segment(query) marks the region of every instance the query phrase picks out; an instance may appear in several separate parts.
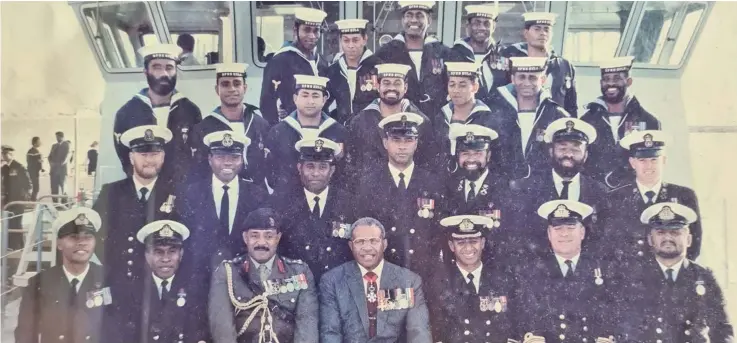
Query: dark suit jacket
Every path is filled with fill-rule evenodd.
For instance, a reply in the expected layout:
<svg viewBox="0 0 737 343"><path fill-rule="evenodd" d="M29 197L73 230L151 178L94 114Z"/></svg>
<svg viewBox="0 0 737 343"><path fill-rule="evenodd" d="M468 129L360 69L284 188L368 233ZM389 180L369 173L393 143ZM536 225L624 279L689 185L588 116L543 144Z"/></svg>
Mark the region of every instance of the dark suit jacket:
<svg viewBox="0 0 737 343"><path fill-rule="evenodd" d="M8 164L2 166L2 190L3 205L13 201L22 201L27 200L32 186L29 174L25 167L18 162L14 160Z"/></svg>
<svg viewBox="0 0 737 343"><path fill-rule="evenodd" d="M423 290L422 281L418 275L406 269L385 261L380 279L379 290L387 290L412 288L414 292L414 307L409 309L384 311L378 310L377 315L377 327L376 336L369 339L369 322L366 295L360 270L356 261L349 261L331 270L323 276L320 285L320 343L369 342L376 343L403 342L412 343L419 342L426 343L432 340L429 324L428 311Z"/></svg>

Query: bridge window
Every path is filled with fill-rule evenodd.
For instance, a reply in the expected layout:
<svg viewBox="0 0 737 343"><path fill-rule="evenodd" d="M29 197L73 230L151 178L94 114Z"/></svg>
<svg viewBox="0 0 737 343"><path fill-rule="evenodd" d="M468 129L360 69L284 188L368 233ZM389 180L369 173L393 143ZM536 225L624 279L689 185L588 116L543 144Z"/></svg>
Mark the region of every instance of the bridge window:
<svg viewBox="0 0 737 343"><path fill-rule="evenodd" d="M362 7L363 18L372 23L375 29L373 32L369 32L369 37L368 48L375 52L382 45L391 40L394 36L403 31L402 22L402 13L399 11L400 7L397 1L367 1L361 2ZM428 29L428 34L435 36L440 40L442 32L439 31L438 26L440 19L439 14L444 6L442 2L436 2L431 15L431 23Z"/></svg>
<svg viewBox="0 0 737 343"><path fill-rule="evenodd" d="M545 1L500 1L495 4L498 8L497 13L499 13L495 29L492 35L495 42L501 42L502 46L524 41L523 35L524 25L522 13L531 12L542 12L547 10L547 5ZM463 1L460 10L461 14L461 31L458 33L460 37L467 37L466 29L468 23L465 17L465 6L471 4L492 4L488 1Z"/></svg>
<svg viewBox="0 0 737 343"><path fill-rule="evenodd" d="M193 1L189 2L171 1L163 1L161 6L169 36L172 43L177 44L183 48L182 62L181 66L185 68L209 65L223 61L232 61L232 44L233 40L231 20L231 2L209 1Z"/></svg>
<svg viewBox="0 0 737 343"><path fill-rule="evenodd" d="M564 41L564 57L573 62L589 62L594 63L614 57L624 32L634 1L612 1L590 2L569 2L567 14L568 28Z"/></svg>

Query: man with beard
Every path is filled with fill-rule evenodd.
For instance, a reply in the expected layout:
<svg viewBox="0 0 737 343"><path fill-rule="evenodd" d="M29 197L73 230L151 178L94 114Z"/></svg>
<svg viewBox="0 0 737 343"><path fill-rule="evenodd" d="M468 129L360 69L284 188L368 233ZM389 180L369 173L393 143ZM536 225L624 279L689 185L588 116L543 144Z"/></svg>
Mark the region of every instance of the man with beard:
<svg viewBox="0 0 737 343"><path fill-rule="evenodd" d="M537 12L527 12L522 15L524 19L524 29L523 34L526 42L512 44L504 49L501 54L506 57L541 57L547 60L545 88L550 92L552 99L574 117L576 117L578 109L577 94L575 82L575 67L566 59L556 55L551 46L554 25L557 15L553 13Z"/></svg>
<svg viewBox="0 0 737 343"><path fill-rule="evenodd" d="M17 201L26 201L30 198L31 186L30 178L26 168L14 159L14 148L8 145L2 145L1 150L2 151L1 184L0 191L2 195L2 199L0 205L5 210L11 213L8 223L10 229L23 229L22 224L23 214L26 209L25 205L13 205L5 207L9 203ZM23 247L23 236L18 234L9 235L8 249L19 249Z"/></svg>
<svg viewBox="0 0 737 343"><path fill-rule="evenodd" d="M43 158L39 149L41 145L40 137L32 137L32 147L28 151L26 156L27 160L27 167L29 174L32 186L31 201L36 201L39 190L40 184L39 177L41 172L44 172L43 165Z"/></svg>
<svg viewBox="0 0 737 343"><path fill-rule="evenodd" d="M341 150L345 149L348 133L345 127L322 111L324 104L327 99L326 86L328 78L308 75L293 75L296 83L293 93L293 100L297 108L281 122L271 128L266 138L267 164L270 174L268 178L269 185L277 193L283 194L300 188L299 176L297 170L297 163L299 159L299 152L294 149L295 144L301 139L314 139L321 137L334 141L341 146ZM340 160L342 156L338 156L338 174L342 168Z"/></svg>
<svg viewBox="0 0 737 343"><path fill-rule="evenodd" d="M462 215L445 218L439 222L447 230L441 235L446 237L454 262L435 269L429 280L433 281L428 287L428 299L434 342L455 343L470 342L479 343L483 342L506 343L508 338L516 337L512 317L510 298L514 291L514 283L504 270L504 265L482 263L482 253L487 243L486 235L496 224L491 218L473 215Z"/></svg>
<svg viewBox="0 0 737 343"><path fill-rule="evenodd" d="M55 133L56 141L52 146L48 156L50 168L49 177L50 175L51 193L53 195L66 195L65 188L66 180L68 171L67 168L69 162L70 142L64 139L64 133L60 131ZM51 200L55 203L66 203L66 199L59 198L55 198Z"/></svg>
<svg viewBox="0 0 737 343"><path fill-rule="evenodd" d="M162 44L145 46L138 50L144 61L144 71L149 87L142 90L119 109L115 116L114 129L114 144L123 169L129 176L132 172L129 155L130 151L121 140L121 135L130 129L144 125L157 125L170 131L173 136L170 143L166 147L166 151L169 157L161 173L163 179L171 180L178 184L184 180L189 169L192 156L189 144L188 137L194 125L200 122L202 118L198 107L175 89L177 78L177 66L181 50L178 46L171 44Z"/></svg>
<svg viewBox="0 0 737 343"><path fill-rule="evenodd" d="M545 73L547 63L547 59L542 57L511 57L512 84L497 88L492 97L491 108L493 123L492 128L499 133L499 153L495 159L493 165L498 167L500 176L508 180L512 180L529 177L532 173L545 172L547 168L548 155L544 140L545 128L556 119L570 117L568 113L550 98L550 94L543 86L547 77Z"/></svg>
<svg viewBox="0 0 737 343"><path fill-rule="evenodd" d="M633 57L629 56L616 58L601 64L601 79L600 83L602 95L587 106L587 112L580 118L595 127L599 138L598 142L590 146L590 157L585 165L586 173L600 182L604 182L610 187L614 188L629 181L631 171L626 160L629 155L617 144L623 137L636 130L661 130L661 123L656 117L645 110L630 90L633 80L630 74Z"/></svg>
<svg viewBox="0 0 737 343"><path fill-rule="evenodd" d="M509 84L509 60L501 55L500 46L494 43L492 35L495 30L497 15L494 5L467 5L465 8L467 13L466 18L467 22L466 31L467 37L456 40L452 48L453 54L452 60L476 63L480 76L479 81L479 87L476 98L489 105L491 92L497 88Z"/></svg>
<svg viewBox="0 0 737 343"><path fill-rule="evenodd" d="M190 146L193 151L194 168L192 168L196 176L194 182L210 177L210 167L208 163L209 149L204 143L204 137L213 132L228 130L244 134L252 142L244 153L245 165L239 177L252 180L254 184L265 188L265 138L269 129L269 124L262 116L260 111L257 107L244 102L244 95L248 88L246 81L248 64L239 63L223 63L216 66L216 80L215 91L221 100L221 105L217 107L199 123L194 126L190 135Z"/></svg>
<svg viewBox="0 0 737 343"><path fill-rule="evenodd" d="M161 219L177 218L174 209L174 186L159 176L166 158L165 146L172 138L172 133L167 129L157 125L145 125L132 128L121 135L120 140L128 153L132 171L130 175L124 179L103 185L99 195L93 207L101 216L103 223L99 233L99 241L96 247L97 258L104 264L107 283L114 284L139 280L143 275L143 250L135 241L136 232L146 224Z"/></svg>
<svg viewBox="0 0 737 343"><path fill-rule="evenodd" d="M688 207L699 214L698 200L694 191L687 187L664 182L662 177L667 160L666 149L669 138L663 131L647 130L645 131L634 131L619 141L620 146L629 151L629 164L634 170L634 182L613 190L607 194L606 204L599 217L603 228L603 240L608 246L602 246L602 254L609 258L642 261L645 254L646 231L639 222L636 214L656 203L667 202L676 202ZM702 238L702 226L699 219L689 225L692 242L687 251L687 257L692 260L696 260L700 253Z"/></svg>
<svg viewBox="0 0 737 343"><path fill-rule="evenodd" d="M246 342L250 343L269 342L296 342L315 343L319 342L318 333L319 307L315 280L308 266L300 260L289 259L277 254L277 247L282 235L282 227L275 211L267 208L261 208L249 213L242 227L242 239L249 252L230 261L225 261L212 273L212 287L210 288L208 317L214 343Z"/></svg>
<svg viewBox="0 0 737 343"><path fill-rule="evenodd" d="M629 339L633 342L701 342L724 343L733 341L734 333L726 312L723 293L713 275L712 271L686 258L686 249L693 242L688 226L697 220L697 212L686 206L671 202L653 204L641 213L640 221L649 229L647 240L653 254L649 254L645 263L632 269L630 274L634 287L627 295L633 298L625 315L637 319L638 326L633 329Z"/></svg>
<svg viewBox="0 0 737 343"><path fill-rule="evenodd" d="M390 227L387 233L390 244L386 256L388 261L409 269L423 276L440 258L439 238L435 233L438 217L442 213L443 193L442 184L428 171L415 163L413 159L418 146L419 127L423 122L423 118L413 113L401 112L384 118L379 125L383 132L383 144L387 152L387 159L362 176L356 191L358 216L370 216L378 219Z"/></svg>
<svg viewBox="0 0 737 343"><path fill-rule="evenodd" d="M315 76L324 75L328 62L323 59L318 52L316 46L320 39L322 23L327 15L324 11L311 8L296 8L293 32L295 41L277 51L268 63L264 71L261 89L260 107L266 120L273 126L297 108L293 97L295 86L294 75L310 75Z"/></svg>
<svg viewBox="0 0 737 343"><path fill-rule="evenodd" d="M384 260L384 254L388 245L387 232L381 222L373 218L361 218L351 225L349 246L355 260L343 264L325 274L320 283L320 343L365 342L396 342L419 343L432 342L427 305L423 291L423 281L416 273Z"/></svg>
<svg viewBox="0 0 737 343"><path fill-rule="evenodd" d="M326 112L330 108L334 108L330 113L332 117L342 124L346 125L355 113L359 112L380 95L375 86L377 81L375 66L381 62L366 45L368 38L366 33L368 21L363 19L347 19L335 22L340 33L340 40L341 52L335 57L335 61L327 70L326 76L330 79L327 86L329 98L326 104Z"/></svg>
<svg viewBox="0 0 737 343"><path fill-rule="evenodd" d="M402 15L402 23L403 31L377 51L378 58L385 63L393 63L411 66L411 71L407 77L408 88L405 95L412 103L417 104L423 113L433 113L447 101L447 93L445 87L447 80L444 70L444 62L451 60L452 51L436 38L428 35L427 32L431 24L430 14L435 3L434 1L398 1Z"/></svg>

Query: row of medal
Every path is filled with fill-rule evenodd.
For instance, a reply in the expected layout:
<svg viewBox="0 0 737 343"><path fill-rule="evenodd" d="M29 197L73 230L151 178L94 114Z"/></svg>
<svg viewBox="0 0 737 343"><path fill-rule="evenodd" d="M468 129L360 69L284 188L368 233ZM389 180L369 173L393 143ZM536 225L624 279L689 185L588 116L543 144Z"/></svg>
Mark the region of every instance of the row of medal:
<svg viewBox="0 0 737 343"><path fill-rule="evenodd" d="M415 300L414 289L410 287L411 288L383 289L379 289L377 294L378 302L378 309L382 311L410 309L414 307Z"/></svg>
<svg viewBox="0 0 737 343"><path fill-rule="evenodd" d="M85 304L87 308L92 308L112 304L112 298L111 293L109 287L99 288L99 285L96 290L91 291L86 293L86 299L87 299Z"/></svg>
<svg viewBox="0 0 737 343"><path fill-rule="evenodd" d="M308 288L308 283L305 274L301 273L302 274L295 275L285 279L281 279L269 280L263 281L263 285L266 293L269 295L283 294L301 290L304 290Z"/></svg>
<svg viewBox="0 0 737 343"><path fill-rule="evenodd" d="M348 237L350 230L350 224L349 224L342 222L338 222L334 221L333 223L332 221L332 237L341 238L350 238Z"/></svg>
<svg viewBox="0 0 737 343"><path fill-rule="evenodd" d="M506 312L507 310L507 297L505 296L494 297L490 296L479 296L479 308L481 312L489 312L493 311L497 313Z"/></svg>

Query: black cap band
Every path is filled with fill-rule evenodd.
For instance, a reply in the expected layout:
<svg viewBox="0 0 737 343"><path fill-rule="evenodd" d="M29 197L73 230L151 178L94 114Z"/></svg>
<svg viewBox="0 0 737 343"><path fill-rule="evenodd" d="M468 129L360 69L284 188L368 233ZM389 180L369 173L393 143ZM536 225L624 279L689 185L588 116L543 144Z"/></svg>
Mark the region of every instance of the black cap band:
<svg viewBox="0 0 737 343"><path fill-rule="evenodd" d="M299 159L303 162L307 161L316 162L324 162L333 163L335 159L335 155L333 149L323 147L318 150L317 148L313 147L301 147L300 150L300 155Z"/></svg>
<svg viewBox="0 0 737 343"><path fill-rule="evenodd" d="M553 135L553 142L570 141L575 141L588 143L589 140L587 135L583 132L575 129L564 129L556 131Z"/></svg>

